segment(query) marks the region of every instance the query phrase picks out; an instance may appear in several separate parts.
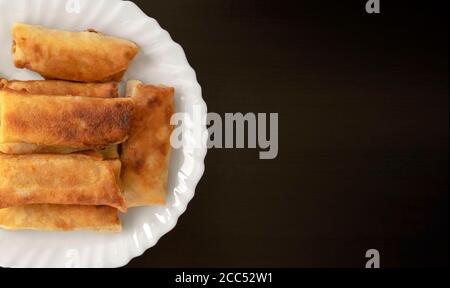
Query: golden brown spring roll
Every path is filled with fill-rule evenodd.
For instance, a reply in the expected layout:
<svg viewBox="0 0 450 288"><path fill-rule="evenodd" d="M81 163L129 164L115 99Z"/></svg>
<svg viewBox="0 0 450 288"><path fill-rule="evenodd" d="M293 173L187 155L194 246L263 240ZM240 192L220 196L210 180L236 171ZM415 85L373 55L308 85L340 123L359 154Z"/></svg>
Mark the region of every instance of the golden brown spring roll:
<svg viewBox="0 0 450 288"><path fill-rule="evenodd" d="M34 95L2 88L0 92L0 143L7 147L9 143L20 143L68 149L79 150L101 149L113 144L118 144L128 139L129 127L129 118L134 106L133 102L129 99L118 98L114 99L106 99L82 97L56 96ZM18 150L24 148L19 146Z"/></svg>
<svg viewBox="0 0 450 288"><path fill-rule="evenodd" d="M130 41L104 35L93 30L82 32L72 32L50 29L44 27L15 23L12 29L13 45L13 60L16 67L21 68L27 68L40 74L47 79L57 79L81 82L97 82L120 81L132 60L139 50L136 44Z"/></svg>
<svg viewBox="0 0 450 288"><path fill-rule="evenodd" d="M123 144L121 157L122 165L122 173L121 175L125 199L128 206L131 207L143 206L155 204L164 204L166 196L169 160L171 149L170 142L170 138L173 128L169 122L174 112L174 89L169 87L145 85L137 81L129 81L127 89L127 94L133 101L135 105L135 110L130 122L131 127L130 138Z"/></svg>
<svg viewBox="0 0 450 288"><path fill-rule="evenodd" d="M78 96L86 97L109 98L118 98L118 82L98 83L88 83L88 84L72 82L51 80L37 81L9 81L5 79L0 79L0 89L5 88L17 91L26 92L32 94ZM67 154L85 150L83 149L65 148L25 143L0 143L0 151L7 154L21 154L44 153ZM110 145L104 149L98 149L94 152L104 157L104 159L117 159L118 157L117 145Z"/></svg>
<svg viewBox="0 0 450 288"><path fill-rule="evenodd" d="M23 81L9 81L5 79L0 79L0 89L7 88L12 90L26 92L32 94L40 94L52 96L53 95L77 96L103 98L118 98L118 82L96 83L81 83L55 80Z"/></svg>
<svg viewBox="0 0 450 288"><path fill-rule="evenodd" d="M117 214L117 209L106 206L92 206L70 205L55 205L37 204L0 209L0 228L15 230L29 230L52 231L67 231L90 230L97 232L121 232L121 224Z"/></svg>
<svg viewBox="0 0 450 288"><path fill-rule="evenodd" d="M28 155L12 155L0 154L0 209L32 204L53 204L107 206L116 208L123 212L127 210L120 187L120 172L121 164L119 160L103 160L79 154L61 155L38 154Z"/></svg>

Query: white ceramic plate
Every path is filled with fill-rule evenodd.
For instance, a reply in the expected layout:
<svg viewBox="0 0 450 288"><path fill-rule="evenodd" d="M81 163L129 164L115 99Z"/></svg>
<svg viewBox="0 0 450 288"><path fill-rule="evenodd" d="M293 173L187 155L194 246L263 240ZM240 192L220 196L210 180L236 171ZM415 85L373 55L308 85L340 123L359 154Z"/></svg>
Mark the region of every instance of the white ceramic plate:
<svg viewBox="0 0 450 288"><path fill-rule="evenodd" d="M130 79L137 79L147 83L171 85L176 88L176 104L177 112L192 113L199 108L202 115L206 115L206 105L202 99L200 86L197 81L194 70L190 67L182 48L172 40L169 34L158 25L157 21L147 16L133 2L113 0L0 0L0 77L11 79L41 79L38 75L26 70L17 69L12 65L10 28L15 21L47 26L53 28L79 31L94 28L104 33L132 40L140 46L141 52L133 62L124 78L124 82ZM0 230L0 266L7 267L118 267L126 265L130 260L156 244L160 237L175 227L178 218L186 209L189 202L194 195L194 190L204 171L204 162L206 147L198 144L203 140L199 136L207 128L200 123L183 123L183 147L173 151L170 167L168 202L165 206L159 206L130 209L128 214L121 216L124 232L117 234L99 234L87 232L54 233L26 231L16 232Z"/></svg>

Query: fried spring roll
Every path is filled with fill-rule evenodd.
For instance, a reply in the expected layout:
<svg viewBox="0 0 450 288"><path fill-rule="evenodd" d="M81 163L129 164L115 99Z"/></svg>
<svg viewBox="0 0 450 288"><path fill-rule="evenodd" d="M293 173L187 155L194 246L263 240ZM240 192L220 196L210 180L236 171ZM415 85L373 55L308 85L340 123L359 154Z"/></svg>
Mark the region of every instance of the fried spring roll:
<svg viewBox="0 0 450 288"><path fill-rule="evenodd" d="M58 95L90 97L103 98L118 98L118 82L96 83L82 83L63 81L53 80L31 81L9 81L5 79L0 79L0 89L7 88L12 90L26 92L31 94Z"/></svg>
<svg viewBox="0 0 450 288"><path fill-rule="evenodd" d="M120 172L121 164L119 160L102 160L82 154L58 155L36 154L19 156L0 154L0 209L33 204L53 204L107 206L116 208L123 212L127 210L120 187Z"/></svg>
<svg viewBox="0 0 450 288"><path fill-rule="evenodd" d="M170 138L173 128L169 122L174 112L174 89L169 87L145 85L137 81L129 81L127 88L127 94L133 101L135 106L135 110L130 121L131 129L130 134L130 138L123 144L121 157L122 165L122 171L121 176L126 203L130 207L144 206L155 204L164 204L166 196L169 160L171 149L170 142Z"/></svg>
<svg viewBox="0 0 450 288"><path fill-rule="evenodd" d="M9 81L5 79L0 79L0 89L4 88L24 92L31 94L56 95L79 96L86 97L109 98L118 98L118 82L98 83L91 83L87 84L63 81ZM0 151L9 154L21 154L44 153L67 154L85 150L83 149L65 148L23 143L0 143ZM94 153L100 155L106 159L117 159L118 157L117 145L110 145L104 149L97 149Z"/></svg>
<svg viewBox="0 0 450 288"><path fill-rule="evenodd" d="M21 68L27 68L40 74L47 79L57 79L81 82L97 82L120 81L132 60L139 50L136 44L130 41L104 35L93 30L82 32L72 32L50 29L44 27L15 23L12 29L13 45L13 60L16 67Z"/></svg>
<svg viewBox="0 0 450 288"><path fill-rule="evenodd" d="M0 209L0 228L12 230L29 230L52 231L67 231L90 230L97 232L121 232L121 224L117 214L117 209L105 206L58 205L38 205L30 205L14 207L10 208Z"/></svg>
<svg viewBox="0 0 450 288"><path fill-rule="evenodd" d="M62 148L73 151L96 149L101 149L113 144L118 144L125 141L128 137L129 131L129 118L134 106L132 100L123 98L107 99L77 97L34 95L2 88L0 92L0 144L7 146L11 143L31 144L50 147ZM22 147L16 149L27 149L27 144Z"/></svg>

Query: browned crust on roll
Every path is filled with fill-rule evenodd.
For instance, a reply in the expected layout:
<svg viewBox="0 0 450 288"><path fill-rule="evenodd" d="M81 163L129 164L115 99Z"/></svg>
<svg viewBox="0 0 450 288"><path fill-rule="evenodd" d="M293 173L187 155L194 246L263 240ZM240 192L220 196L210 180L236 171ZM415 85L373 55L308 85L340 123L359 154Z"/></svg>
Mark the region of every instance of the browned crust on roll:
<svg viewBox="0 0 450 288"><path fill-rule="evenodd" d="M77 154L65 155L43 155L37 154L16 156L0 154L0 209L24 205L37 204L91 205L96 206L102 205L114 207L126 213L127 208L122 195L119 179L121 164L119 160L102 160L84 155Z"/></svg>
<svg viewBox="0 0 450 288"><path fill-rule="evenodd" d="M170 120L174 112L174 88L162 86L144 85L139 82L130 82L127 88L127 93L131 98L135 105L135 110L131 119L131 126L130 137L126 142L122 144L122 152L121 157L122 165L122 184L127 205L130 207L142 206L156 204L164 204L167 192L168 167L171 149L170 142L170 136L173 130Z"/></svg>
<svg viewBox="0 0 450 288"><path fill-rule="evenodd" d="M31 94L41 94L51 96L59 96L63 95L68 96L94 97L99 98L118 98L118 82L96 83L82 83L65 81L51 80L23 81L0 79L0 89L5 88L17 91L25 92Z"/></svg>
<svg viewBox="0 0 450 288"><path fill-rule="evenodd" d="M118 98L114 99L105 99L81 97L48 96L44 95L34 95L2 88L0 92L0 143L26 143L58 147L90 149L102 148L112 144L118 144L128 139L129 129L129 119L134 107L133 102L129 99Z"/></svg>
<svg viewBox="0 0 450 288"><path fill-rule="evenodd" d="M0 227L5 229L20 230L60 231L68 231L89 230L97 232L121 232L121 224L118 216L117 209L106 206L92 206L70 205L58 205L38 204L36 205L29 205L0 209Z"/></svg>
<svg viewBox="0 0 450 288"><path fill-rule="evenodd" d="M88 31L80 32L71 32L30 25L19 23L15 23L12 29L13 43L13 60L16 68L27 68L40 74L47 79L57 79L81 82L96 82L119 81L128 68L129 64L137 54L139 50L135 43L122 39L105 35L101 33Z"/></svg>

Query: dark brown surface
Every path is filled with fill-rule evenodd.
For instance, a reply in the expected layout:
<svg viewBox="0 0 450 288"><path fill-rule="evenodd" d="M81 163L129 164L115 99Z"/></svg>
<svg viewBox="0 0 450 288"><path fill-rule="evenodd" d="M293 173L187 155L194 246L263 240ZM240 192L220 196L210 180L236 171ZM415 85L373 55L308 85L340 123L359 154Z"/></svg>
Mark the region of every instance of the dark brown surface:
<svg viewBox="0 0 450 288"><path fill-rule="evenodd" d="M197 72L210 111L222 114L226 112L280 112L280 153L276 160L260 161L256 150L209 150L206 172L198 187L196 196L174 230L162 238L158 245L130 263L131 267L364 267L364 252L371 247L381 252L381 265L385 267L424 266L448 266L448 199L448 119L448 22L445 1L382 1L382 15L365 14L364 1L327 1L211 0L167 1L134 1L149 15L157 19L185 49L191 64Z"/></svg>

